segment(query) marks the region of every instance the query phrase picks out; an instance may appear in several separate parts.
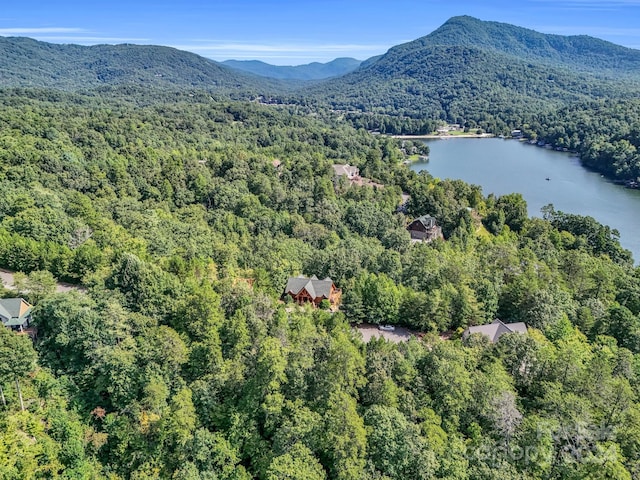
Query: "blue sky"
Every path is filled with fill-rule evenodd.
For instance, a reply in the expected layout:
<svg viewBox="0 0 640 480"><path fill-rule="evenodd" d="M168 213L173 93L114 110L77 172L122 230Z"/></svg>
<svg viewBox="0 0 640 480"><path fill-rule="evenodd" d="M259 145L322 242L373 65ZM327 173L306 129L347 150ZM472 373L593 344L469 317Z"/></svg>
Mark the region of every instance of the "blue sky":
<svg viewBox="0 0 640 480"><path fill-rule="evenodd" d="M640 50L640 0L527 0L523 1L481 0L265 0L153 0L65 1L49 0L8 0L0 11L0 36L26 36L55 43L75 43L87 45L99 43L129 43L165 45L191 51L214 60L237 59L257 59L280 65L295 65L317 61L324 62L339 57L367 58L385 52L389 47L427 35L453 15L471 15L481 19L510 23L543 32L567 35L587 34Z"/></svg>

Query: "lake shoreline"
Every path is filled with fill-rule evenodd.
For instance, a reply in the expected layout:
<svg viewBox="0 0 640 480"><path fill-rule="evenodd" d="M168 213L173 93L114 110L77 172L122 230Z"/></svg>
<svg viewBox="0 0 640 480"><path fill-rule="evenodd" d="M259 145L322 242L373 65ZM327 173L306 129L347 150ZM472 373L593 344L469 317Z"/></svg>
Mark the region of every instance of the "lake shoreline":
<svg viewBox="0 0 640 480"><path fill-rule="evenodd" d="M635 213L640 209L640 190L618 185L595 171L584 167L579 158L568 153L544 148L533 148L524 141L501 141L497 139L480 142L442 142L435 139L424 140L430 148L429 162L413 162L407 166L414 171L427 170L433 177L457 179L481 186L484 194L493 193L498 196L519 192L527 202L529 216L540 217L541 208L551 203L556 210L595 218L598 222L620 232L620 245L631 251L636 265L640 262L640 224Z"/></svg>
<svg viewBox="0 0 640 480"><path fill-rule="evenodd" d="M391 135L392 138L409 140L414 139L418 140L425 139L444 139L463 138L467 139L472 138L482 139L489 138L496 138L495 134L484 133L479 135L477 134L444 135L431 134L425 135Z"/></svg>

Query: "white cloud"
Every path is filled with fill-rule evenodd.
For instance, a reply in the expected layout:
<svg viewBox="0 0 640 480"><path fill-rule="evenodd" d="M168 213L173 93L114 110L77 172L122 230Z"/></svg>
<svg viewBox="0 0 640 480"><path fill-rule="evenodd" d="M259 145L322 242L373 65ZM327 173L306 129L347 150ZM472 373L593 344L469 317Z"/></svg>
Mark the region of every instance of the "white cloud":
<svg viewBox="0 0 640 480"><path fill-rule="evenodd" d="M83 33L87 30L80 28L58 27L15 27L11 28L0 28L0 35L4 36L15 35L40 35L45 34L68 33Z"/></svg>
<svg viewBox="0 0 640 480"><path fill-rule="evenodd" d="M314 61L329 61L339 57L348 57L364 59L386 52L390 47L389 45L371 44L313 44L291 43L268 44L258 43L224 42L209 42L204 41L196 42L192 41L188 44L170 45L175 48L192 52L215 60L238 59L253 59L266 61L273 64L288 65L306 63Z"/></svg>
<svg viewBox="0 0 640 480"><path fill-rule="evenodd" d="M576 35L583 34L595 36L623 36L640 37L640 28L628 28L606 27L567 26L542 26L535 28L539 31L543 31L549 33L553 33L565 35Z"/></svg>
<svg viewBox="0 0 640 480"><path fill-rule="evenodd" d="M277 52L302 53L343 52L365 52L367 51L389 49L388 45L335 44L316 44L312 45L290 44L256 44L234 43L205 43L205 44L171 45L175 48L197 52L208 52L212 53L233 51L234 52L279 53Z"/></svg>
<svg viewBox="0 0 640 480"><path fill-rule="evenodd" d="M535 0L540 3L552 3L557 7L563 8L590 9L617 9L621 7L640 7L640 0Z"/></svg>
<svg viewBox="0 0 640 480"><path fill-rule="evenodd" d="M113 37L89 36L51 36L47 35L45 36L36 36L35 38L45 41L56 42L85 43L145 43L151 40L147 38Z"/></svg>

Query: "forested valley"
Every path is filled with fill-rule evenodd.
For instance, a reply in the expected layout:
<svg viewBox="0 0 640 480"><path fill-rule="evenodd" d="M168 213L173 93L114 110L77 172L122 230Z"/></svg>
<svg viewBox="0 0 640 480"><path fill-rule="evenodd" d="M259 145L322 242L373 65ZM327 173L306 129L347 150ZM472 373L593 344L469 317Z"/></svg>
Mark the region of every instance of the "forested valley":
<svg viewBox="0 0 640 480"><path fill-rule="evenodd" d="M106 87L88 94L43 90L3 89L0 101L0 267L24 273L17 291L4 289L3 297L20 295L33 304L37 341L0 328L0 478L137 479L455 479L638 478L640 471L640 271L617 241L617 233L591 219L546 208L543 218L529 218L521 195L487 196L476 186L414 173L402 162L424 150L421 144L368 133L337 112L294 105L268 105L218 98L206 93L173 94ZM344 294L339 311L295 305L280 298L289 276L330 276ZM480 335L461 340L462 329L495 320L527 323L529 334L507 334L494 344ZM366 344L354 326L364 322L408 327L421 334L398 344L375 339ZM405 227L411 219L428 213L436 217L445 237L430 243L412 243ZM360 186L335 177L332 165L349 163L377 184ZM83 286L78 291L54 293L55 278ZM403 191L411 200L399 209Z"/></svg>

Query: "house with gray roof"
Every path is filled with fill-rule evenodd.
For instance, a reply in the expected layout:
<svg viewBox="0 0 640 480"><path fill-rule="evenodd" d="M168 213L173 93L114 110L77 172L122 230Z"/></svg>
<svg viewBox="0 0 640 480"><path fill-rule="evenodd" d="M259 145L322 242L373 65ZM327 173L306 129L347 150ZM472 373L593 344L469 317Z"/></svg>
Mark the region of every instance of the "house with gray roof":
<svg viewBox="0 0 640 480"><path fill-rule="evenodd" d="M407 227L413 241L420 241L429 242L438 238L443 239L442 228L437 225L435 218L429 215L424 215L412 221Z"/></svg>
<svg viewBox="0 0 640 480"><path fill-rule="evenodd" d="M22 298L4 298L0 300L0 319L5 327L9 328L15 331L24 332L31 326L31 318L32 306Z"/></svg>
<svg viewBox="0 0 640 480"><path fill-rule="evenodd" d="M310 303L317 308L322 300L328 300L333 308L337 307L341 299L341 290L337 288L331 278L328 277L323 280L318 279L315 275L310 277L301 276L289 278L283 294L283 298L289 296L298 304Z"/></svg>
<svg viewBox="0 0 640 480"><path fill-rule="evenodd" d="M360 178L360 175L358 167L347 164L334 164L333 167L335 175L339 177L342 176L346 176L350 180L356 180Z"/></svg>
<svg viewBox="0 0 640 480"><path fill-rule="evenodd" d="M496 343L502 335L510 333L527 333L527 327L524 322L510 323L504 323L499 319L495 319L491 324L468 327L462 334L462 339L465 340L472 334L481 334L487 336L492 343Z"/></svg>

